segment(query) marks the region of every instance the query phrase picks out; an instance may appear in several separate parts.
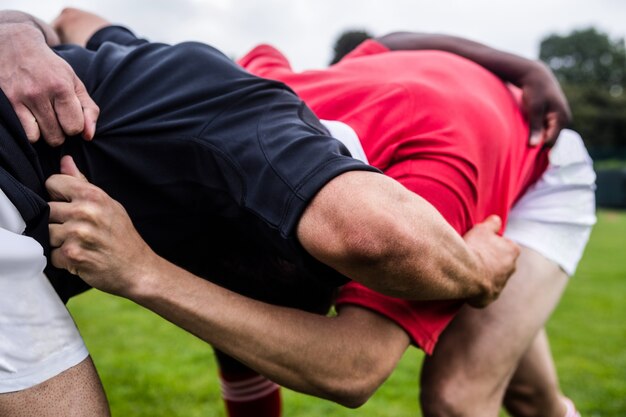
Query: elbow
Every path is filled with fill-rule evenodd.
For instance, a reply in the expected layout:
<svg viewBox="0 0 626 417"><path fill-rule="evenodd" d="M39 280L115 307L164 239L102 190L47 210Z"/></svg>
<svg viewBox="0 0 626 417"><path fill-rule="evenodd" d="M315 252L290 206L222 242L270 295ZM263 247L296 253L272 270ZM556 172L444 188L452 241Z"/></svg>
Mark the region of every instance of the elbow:
<svg viewBox="0 0 626 417"><path fill-rule="evenodd" d="M372 395L374 391L369 393L365 392L355 392L347 394L343 396L337 400L335 402L347 408L355 409L360 407L366 403Z"/></svg>
<svg viewBox="0 0 626 417"><path fill-rule="evenodd" d="M392 355L384 355L382 350L373 349L381 353L357 355L351 360L345 357L343 362L351 365L336 368L332 375L327 374L318 380L316 384L321 397L328 399L348 408L357 408L366 403L391 374L397 362Z"/></svg>
<svg viewBox="0 0 626 417"><path fill-rule="evenodd" d="M324 397L345 407L353 409L360 407L366 403L376 391L385 379L378 381L371 376L365 377L355 377L346 374L341 378L334 379L333 381L327 381L322 389L324 393Z"/></svg>
<svg viewBox="0 0 626 417"><path fill-rule="evenodd" d="M403 219L396 217L389 213L383 213L379 212L356 224L348 225L341 233L346 258L356 265L363 265L371 267L382 266L393 263L406 257L409 249L420 245L419 238L414 235L411 230L407 228L406 223Z"/></svg>

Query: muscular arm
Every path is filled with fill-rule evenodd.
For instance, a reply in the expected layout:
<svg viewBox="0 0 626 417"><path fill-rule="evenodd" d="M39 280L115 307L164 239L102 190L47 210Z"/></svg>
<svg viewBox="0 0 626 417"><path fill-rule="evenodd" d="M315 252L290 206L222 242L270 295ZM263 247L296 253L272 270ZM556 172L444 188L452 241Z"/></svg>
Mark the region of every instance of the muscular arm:
<svg viewBox="0 0 626 417"><path fill-rule="evenodd" d="M59 38L54 30L45 22L33 16L23 12L10 10L0 11L0 27L5 35L5 30L13 36L20 31L30 31L36 29L28 35L34 38L41 36L43 37L47 45L51 47L56 46L60 43ZM18 29L16 30L9 30L11 29Z"/></svg>
<svg viewBox="0 0 626 417"><path fill-rule="evenodd" d="M196 277L157 256L138 235L124 209L101 190L89 184L80 174L70 158L66 157L60 162L63 174L51 177L46 184L51 196L56 202L50 203L50 232L53 264L77 274L91 285L104 291L131 299L187 330L280 384L307 393L336 401L347 406L361 405L389 375L409 343L408 335L394 323L372 312L356 307L345 307L335 319L296 310L269 305L243 297ZM492 256L499 260L504 254L496 251Z"/></svg>
<svg viewBox="0 0 626 417"><path fill-rule="evenodd" d="M91 100L82 83L68 64L49 48L59 43L59 38L48 24L32 16L18 11L0 11L0 87L11 103L23 127L27 137L32 143L42 136L50 145L60 145L65 139L65 135L75 135L81 133L86 140L94 137L96 121L99 113L98 106Z"/></svg>
<svg viewBox="0 0 626 417"><path fill-rule="evenodd" d="M293 309L264 304L231 292L192 275L171 264L159 259L141 284L126 296L197 336L281 385L300 392L337 402L345 406L354 407L362 405L389 376L409 344L408 335L394 323L370 311L356 307L346 307L335 317L325 317Z"/></svg>
<svg viewBox="0 0 626 417"><path fill-rule="evenodd" d="M514 244L496 235L501 226L499 222L488 222L472 231L480 235L479 239L463 240L432 205L390 178L379 174L362 172L349 172L334 179L321 190L303 214L298 227L298 238L306 250L316 258L356 281L381 293L401 298L420 300L469 298L472 305L484 306L496 299L513 270L518 251ZM500 251L498 259L488 251L495 248ZM489 245L478 247L472 244L487 241Z"/></svg>
<svg viewBox="0 0 626 417"><path fill-rule="evenodd" d="M50 230L53 263L78 274L96 288L131 299L197 336L280 384L302 392L339 402L347 406L361 405L389 375L409 343L408 335L398 326L377 314L355 307L345 307L337 317L331 318L288 308L273 306L241 296L193 275L156 255L139 236L123 208L101 190L83 180L70 159L62 159L61 171L75 176L57 175L50 178L47 185L52 197L61 201L51 203Z"/></svg>
<svg viewBox="0 0 626 417"><path fill-rule="evenodd" d="M530 60L516 55L497 50L482 44L454 36L405 32L396 32L375 39L391 50L424 50L428 49L446 51L466 58L484 67L504 80L510 82L523 90L524 107L528 115L531 132L531 144L545 143L551 146L555 142L561 129L565 127L571 120L571 113L566 99L556 79L548 67L539 61Z"/></svg>

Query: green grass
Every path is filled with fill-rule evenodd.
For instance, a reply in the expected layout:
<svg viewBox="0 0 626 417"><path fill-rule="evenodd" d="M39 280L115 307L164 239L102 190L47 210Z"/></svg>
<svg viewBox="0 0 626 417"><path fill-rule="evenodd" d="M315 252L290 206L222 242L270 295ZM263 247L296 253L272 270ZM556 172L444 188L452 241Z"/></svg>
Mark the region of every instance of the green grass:
<svg viewBox="0 0 626 417"><path fill-rule="evenodd" d="M212 351L206 344L178 329L153 314L123 299L92 291L70 302L70 307L96 363L106 389L114 417L224 416ZM599 213L599 222L594 231L584 258L561 303L548 325L549 332L563 390L574 399L584 417L625 417L626 411L626 213L604 211ZM419 365L423 355L414 348L407 352L391 378L365 406L357 410L349 410L334 404L284 390L284 416L320 417L325 416L354 416L399 417L420 415L417 403Z"/></svg>

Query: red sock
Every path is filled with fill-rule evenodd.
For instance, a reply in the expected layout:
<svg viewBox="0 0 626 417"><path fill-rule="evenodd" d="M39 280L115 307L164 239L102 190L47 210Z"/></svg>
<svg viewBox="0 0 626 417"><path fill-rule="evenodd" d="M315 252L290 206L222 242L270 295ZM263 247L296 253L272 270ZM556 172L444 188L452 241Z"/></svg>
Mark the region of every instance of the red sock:
<svg viewBox="0 0 626 417"><path fill-rule="evenodd" d="M280 387L268 379L220 352L217 356L220 367L220 378L222 397L225 404L228 417L280 417L282 413Z"/></svg>

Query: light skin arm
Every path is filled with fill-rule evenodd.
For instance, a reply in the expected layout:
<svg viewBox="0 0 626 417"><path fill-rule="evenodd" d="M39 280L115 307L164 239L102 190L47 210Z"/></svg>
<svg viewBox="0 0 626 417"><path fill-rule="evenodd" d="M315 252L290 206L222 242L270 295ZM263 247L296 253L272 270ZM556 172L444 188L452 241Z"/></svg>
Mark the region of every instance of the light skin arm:
<svg viewBox="0 0 626 417"><path fill-rule="evenodd" d="M365 402L392 371L409 344L409 337L400 327L382 316L358 307L344 307L336 317L328 317L259 302L237 294L197 277L156 255L140 237L121 205L106 195L102 190L87 183L69 157L64 157L60 168L66 175L55 175L46 182L52 198L62 201L50 203L50 232L53 264L78 274L96 288L130 299L151 310L282 385L303 392L338 402L346 406L358 406Z"/></svg>
<svg viewBox="0 0 626 417"><path fill-rule="evenodd" d="M370 311L356 307L346 307L335 317L326 317L293 309L264 304L231 292L192 275L167 262L157 262L151 274L133 292L124 295L190 332L281 385L300 392L337 402L348 407L357 407L363 404L389 376L409 344L408 335L394 323Z"/></svg>
<svg viewBox="0 0 626 417"><path fill-rule="evenodd" d="M354 280L381 293L395 297L418 300L469 299L469 303L478 307L484 306L496 299L514 268L519 249L511 242L496 234L502 224L494 215L485 225L477 226L464 241L431 204L390 178L376 173L354 171L343 174L330 181L316 196L304 212L297 229L298 239L308 252L319 260ZM504 257L494 258L491 249L498 251Z"/></svg>
<svg viewBox="0 0 626 417"><path fill-rule="evenodd" d="M156 255L139 236L122 206L85 180L68 156L61 161L62 175L52 176L47 183L48 191L56 201L51 203L50 230L53 264L77 274L93 286L107 292L131 299L187 330L284 386L352 406L361 405L389 375L409 343L408 335L392 322L370 311L356 307L345 307L336 318L330 318L262 303L240 296L192 275ZM495 234L497 223L481 225L476 236ZM508 249L491 252L496 259L507 256Z"/></svg>
<svg viewBox="0 0 626 417"><path fill-rule="evenodd" d="M549 146L554 144L561 129L565 127L571 120L571 114L567 100L551 70L544 63L494 49L485 45L462 38L447 35L427 34L408 32L396 32L375 39L392 50L437 50L446 51L466 58L484 67L501 78L521 88L523 92L524 108L528 116L531 131L530 144L537 145L543 143Z"/></svg>
<svg viewBox="0 0 626 417"><path fill-rule="evenodd" d="M49 48L59 43L59 38L51 27L44 22L25 13L14 11L0 11L0 87L11 103L23 127L29 141L34 142L43 137L50 145L57 146L64 142L65 137L82 133L83 137L89 140L93 138L99 109L89 96L83 84L78 78L71 67Z"/></svg>
<svg viewBox="0 0 626 417"><path fill-rule="evenodd" d="M415 300L468 298L473 305L484 306L496 299L514 269L519 250L517 246L496 234L501 225L499 221L492 220L474 229L464 241L430 204L391 179L377 173L354 171L339 175L323 187L304 212L297 228L297 235L304 248L314 257L347 276L381 293ZM91 239L95 239L109 251L117 249L97 236L103 226L113 230L112 225L121 223L127 215L121 206L98 188L81 179L66 175L57 175L46 181L52 198L61 202L51 204L51 210L60 210L61 214L51 227L51 234L60 228L60 235L68 234L71 239L62 239L53 246L64 249L56 252L74 260L82 272L82 252L89 253L92 249ZM113 219L113 214L121 220L101 225L103 219ZM73 165L73 160L67 156L62 162ZM90 215L87 219L82 218L82 211ZM122 244L123 238L110 240ZM96 211L102 212L98 217L91 216ZM493 256L493 250L501 256Z"/></svg>
<svg viewBox="0 0 626 417"><path fill-rule="evenodd" d="M93 13L74 8L65 8L51 24L59 37L62 43L71 43L86 47L88 41L98 30L111 25L111 22Z"/></svg>

